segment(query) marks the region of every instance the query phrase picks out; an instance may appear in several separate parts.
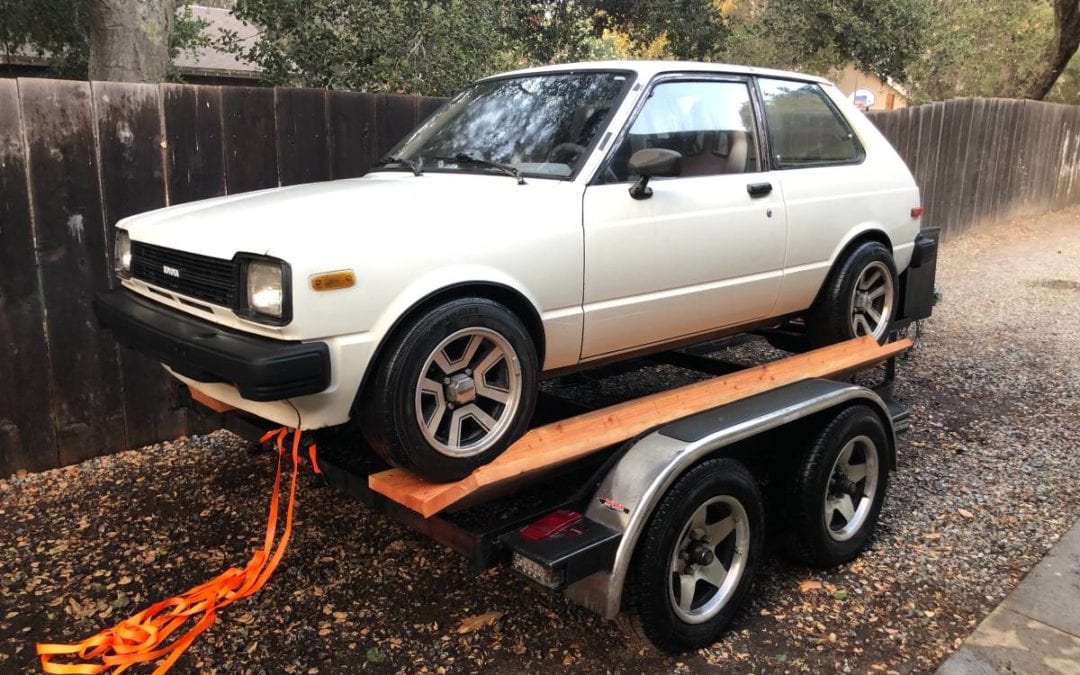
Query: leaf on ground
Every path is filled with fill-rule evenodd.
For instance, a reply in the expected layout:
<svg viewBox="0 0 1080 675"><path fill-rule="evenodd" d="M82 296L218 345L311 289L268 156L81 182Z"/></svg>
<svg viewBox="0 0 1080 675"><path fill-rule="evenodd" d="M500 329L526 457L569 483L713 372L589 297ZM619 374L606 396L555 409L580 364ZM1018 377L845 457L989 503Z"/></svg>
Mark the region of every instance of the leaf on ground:
<svg viewBox="0 0 1080 675"><path fill-rule="evenodd" d="M805 593L816 590L820 590L824 587L821 582L817 580L803 580L800 584L800 591Z"/></svg>
<svg viewBox="0 0 1080 675"><path fill-rule="evenodd" d="M973 513L963 508L959 508L958 513L963 517L967 519L972 519L975 517Z"/></svg>
<svg viewBox="0 0 1080 675"><path fill-rule="evenodd" d="M372 647L367 650L366 657L369 662L377 664L384 662L386 658L386 654L377 647Z"/></svg>
<svg viewBox="0 0 1080 675"><path fill-rule="evenodd" d="M504 613L499 611L492 611L470 617L463 620L456 630L456 633L461 634L469 633L492 624L502 617Z"/></svg>

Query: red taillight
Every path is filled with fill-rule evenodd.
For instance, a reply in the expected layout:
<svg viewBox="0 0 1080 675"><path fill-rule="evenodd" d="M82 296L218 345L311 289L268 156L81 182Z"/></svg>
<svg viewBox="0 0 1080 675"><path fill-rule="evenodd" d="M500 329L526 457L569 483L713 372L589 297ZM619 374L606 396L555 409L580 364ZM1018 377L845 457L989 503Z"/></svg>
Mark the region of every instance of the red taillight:
<svg viewBox="0 0 1080 675"><path fill-rule="evenodd" d="M912 208L910 213L912 218L916 218L922 215L923 209L920 205Z"/></svg>
<svg viewBox="0 0 1080 675"><path fill-rule="evenodd" d="M555 535L564 533L583 519L582 514L567 510L557 510L524 527L521 531L521 537L527 541L539 541Z"/></svg>

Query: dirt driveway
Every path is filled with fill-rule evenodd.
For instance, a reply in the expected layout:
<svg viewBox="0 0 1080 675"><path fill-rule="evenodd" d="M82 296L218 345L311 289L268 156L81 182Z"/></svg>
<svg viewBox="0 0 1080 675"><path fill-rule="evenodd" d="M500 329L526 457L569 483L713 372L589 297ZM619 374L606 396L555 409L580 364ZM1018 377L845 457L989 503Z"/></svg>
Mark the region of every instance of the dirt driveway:
<svg viewBox="0 0 1080 675"><path fill-rule="evenodd" d="M1080 350L1076 349L1080 306L1080 209L995 226L946 245L938 269L945 297L914 355L902 363L898 394L912 408L912 431L901 441L900 458L873 547L855 563L822 574L771 557L763 566L754 600L718 645L674 659L632 645L616 627L499 569L475 576L459 557L317 484L309 475L302 479L293 543L277 573L260 593L230 607L177 665L177 672L548 672L560 668L583 672L930 672L1080 515ZM270 455L250 453L244 441L220 431L0 483L0 672L32 670L34 642L77 640L157 599L179 592L247 559L260 537L273 465ZM601 385L600 397L627 386L651 387L680 379L680 373L659 368ZM489 612L502 613L493 623L460 634L462 620Z"/></svg>

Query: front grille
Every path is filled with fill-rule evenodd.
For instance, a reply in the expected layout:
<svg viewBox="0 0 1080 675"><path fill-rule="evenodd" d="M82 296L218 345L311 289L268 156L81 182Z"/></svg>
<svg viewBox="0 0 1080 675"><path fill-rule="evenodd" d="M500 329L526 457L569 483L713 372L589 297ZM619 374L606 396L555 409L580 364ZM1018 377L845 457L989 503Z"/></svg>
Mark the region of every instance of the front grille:
<svg viewBox="0 0 1080 675"><path fill-rule="evenodd" d="M132 255L131 272L133 277L162 288L214 304L230 307L234 306L236 294L237 275L232 261L160 247L140 242L132 242ZM176 273L165 273L168 268Z"/></svg>

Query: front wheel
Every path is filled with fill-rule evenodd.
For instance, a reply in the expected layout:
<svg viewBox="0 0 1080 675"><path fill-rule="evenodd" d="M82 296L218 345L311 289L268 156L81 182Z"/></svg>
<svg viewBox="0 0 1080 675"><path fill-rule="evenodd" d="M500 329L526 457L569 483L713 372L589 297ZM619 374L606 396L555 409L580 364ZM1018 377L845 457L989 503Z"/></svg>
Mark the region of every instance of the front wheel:
<svg viewBox="0 0 1080 675"><path fill-rule="evenodd" d="M807 315L807 333L813 346L824 346L849 339L869 335L880 343L885 341L894 316L898 293L897 275L891 252L887 247L877 241L868 241L855 248L831 273L813 306Z"/></svg>
<svg viewBox="0 0 1080 675"><path fill-rule="evenodd" d="M460 479L479 466L492 461L525 431L533 411L537 395L538 360L534 343L519 319L503 305L481 297L450 301L431 310L410 324L391 346L362 402L361 427L371 445L388 463L414 471L427 480L442 482Z"/></svg>
<svg viewBox="0 0 1080 675"><path fill-rule="evenodd" d="M644 634L659 648L672 653L709 645L715 642L749 593L764 539L764 508L761 496L752 474L739 462L726 458L705 461L686 472L664 495L637 545L630 576L629 599Z"/></svg>

